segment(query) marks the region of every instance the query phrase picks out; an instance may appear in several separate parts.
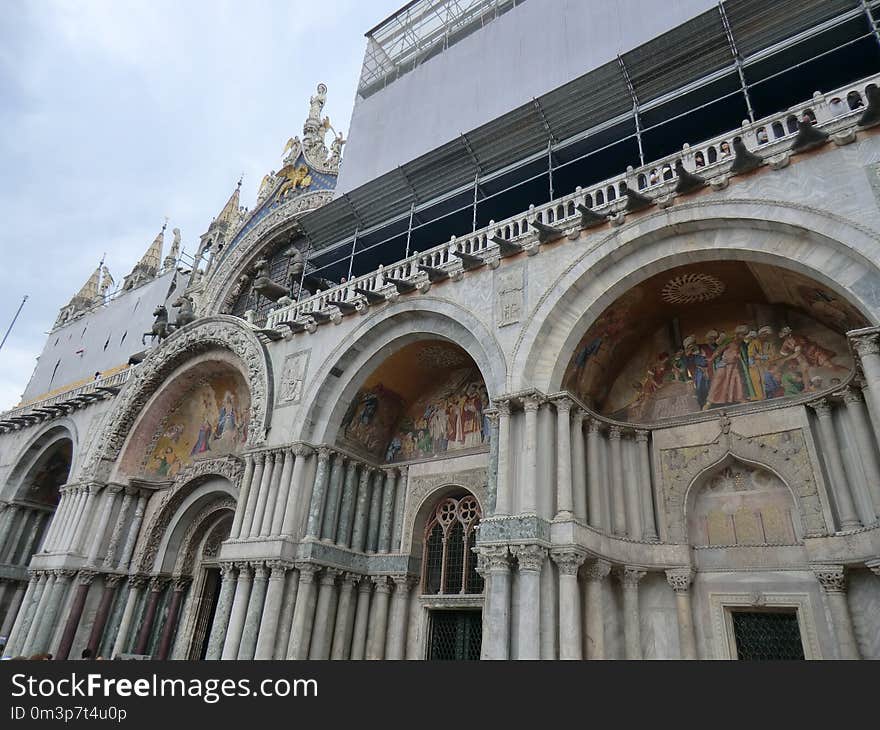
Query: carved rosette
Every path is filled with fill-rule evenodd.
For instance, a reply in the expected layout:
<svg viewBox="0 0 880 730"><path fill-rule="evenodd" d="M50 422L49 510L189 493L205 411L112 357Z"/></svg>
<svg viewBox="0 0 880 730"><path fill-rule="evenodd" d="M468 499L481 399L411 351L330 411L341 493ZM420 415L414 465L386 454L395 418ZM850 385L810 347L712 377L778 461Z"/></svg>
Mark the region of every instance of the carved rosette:
<svg viewBox="0 0 880 730"><path fill-rule="evenodd" d="M694 577L693 571L689 568L676 568L666 571L666 575L667 581L675 593L687 593L689 590Z"/></svg>
<svg viewBox="0 0 880 730"><path fill-rule="evenodd" d="M846 580L845 569L843 565L824 565L811 567L818 581L826 593L842 593L846 591Z"/></svg>
<svg viewBox="0 0 880 730"><path fill-rule="evenodd" d="M551 551L551 558L556 564L561 575L576 576L580 567L584 562L586 558L586 554L581 551L574 549L556 549Z"/></svg>
<svg viewBox="0 0 880 730"><path fill-rule="evenodd" d="M528 571L539 572L542 567L548 551L545 547L535 544L526 544L511 547L511 551L518 561L519 572Z"/></svg>

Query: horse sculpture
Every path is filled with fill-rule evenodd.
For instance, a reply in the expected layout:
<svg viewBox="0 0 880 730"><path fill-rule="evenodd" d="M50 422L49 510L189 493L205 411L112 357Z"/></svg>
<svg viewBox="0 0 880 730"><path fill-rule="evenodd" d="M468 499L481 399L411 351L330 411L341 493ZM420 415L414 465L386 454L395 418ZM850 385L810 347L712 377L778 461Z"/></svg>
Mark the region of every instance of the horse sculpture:
<svg viewBox="0 0 880 730"><path fill-rule="evenodd" d="M151 336L151 344L158 338L160 344L170 333L168 318L168 313L165 306L159 305L154 310L153 315L155 318L151 331L147 332L142 335L142 345L146 345L145 340L147 336Z"/></svg>
<svg viewBox="0 0 880 730"><path fill-rule="evenodd" d="M181 328L196 320L193 302L191 298L183 293L177 300L173 302L171 306L180 310L172 326L175 330Z"/></svg>

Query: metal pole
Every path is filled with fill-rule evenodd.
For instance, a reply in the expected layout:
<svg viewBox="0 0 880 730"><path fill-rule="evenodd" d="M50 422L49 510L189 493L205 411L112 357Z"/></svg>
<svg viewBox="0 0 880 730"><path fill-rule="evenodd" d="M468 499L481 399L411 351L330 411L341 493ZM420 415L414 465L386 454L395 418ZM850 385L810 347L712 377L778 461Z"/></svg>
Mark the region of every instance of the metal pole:
<svg viewBox="0 0 880 730"><path fill-rule="evenodd" d="M748 114L751 122L756 120L754 111L748 91L748 85L744 73L742 61L736 45L732 29L729 22L723 2L719 2L718 6L729 45L734 59L746 105Z"/></svg>
<svg viewBox="0 0 880 730"><path fill-rule="evenodd" d="M6 341L25 303L28 299L28 295L24 295L22 300L3 338L0 342L0 348L1 350Z"/></svg>
<svg viewBox="0 0 880 730"><path fill-rule="evenodd" d="M472 232L475 232L477 227L477 205L478 201L479 179L479 174L475 175L474 188L473 205L472 228Z"/></svg>
<svg viewBox="0 0 880 730"><path fill-rule="evenodd" d="M549 199L551 202L554 198L553 173L552 152L552 143L548 140L548 172L549 194Z"/></svg>
<svg viewBox="0 0 880 730"><path fill-rule="evenodd" d="M307 267L312 246L311 241L312 240L308 240L308 244L304 258L303 269L300 282L299 290L297 293L297 303L301 302L304 281L307 269Z"/></svg>
<svg viewBox="0 0 880 730"><path fill-rule="evenodd" d="M867 0L862 0L861 4L870 26L877 41L880 45L880 30L871 10Z"/></svg>
<svg viewBox="0 0 880 730"><path fill-rule="evenodd" d="M409 257L411 234L412 230L412 226L414 214L415 203L411 203L406 242L405 258Z"/></svg>
<svg viewBox="0 0 880 730"><path fill-rule="evenodd" d="M356 245L359 229L356 225L356 230L355 230L352 244L347 281L351 279L352 275L353 267L353 262Z"/></svg>

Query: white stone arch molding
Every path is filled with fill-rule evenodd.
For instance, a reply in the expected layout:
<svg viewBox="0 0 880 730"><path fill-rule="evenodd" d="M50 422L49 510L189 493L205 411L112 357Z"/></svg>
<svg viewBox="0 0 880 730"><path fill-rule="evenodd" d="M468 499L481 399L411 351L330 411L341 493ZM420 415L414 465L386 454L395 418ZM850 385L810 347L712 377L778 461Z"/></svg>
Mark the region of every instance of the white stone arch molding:
<svg viewBox="0 0 880 730"><path fill-rule="evenodd" d="M241 371L250 392L251 406L249 423L248 444L253 447L264 442L270 425L274 386L271 362L264 346L247 323L236 317L219 315L201 319L173 333L164 341L138 366L116 401L113 410L105 421L104 431L96 439L83 471L91 479L106 480L138 418L152 396L159 391L168 377L188 361L206 353L217 350L231 353L241 366Z"/></svg>
<svg viewBox="0 0 880 730"><path fill-rule="evenodd" d="M134 563L142 573L171 572L172 568L183 567L187 559L185 553L193 539L193 531L209 517L219 511L235 510L238 489L242 471L241 461L233 456L199 463L180 473L172 486L162 495L161 500L143 531L136 551ZM166 565L171 541L174 540L174 562Z"/></svg>
<svg viewBox="0 0 880 730"><path fill-rule="evenodd" d="M283 203L269 213L241 237L209 275L201 300L204 304L203 312L208 315L222 313L231 307L237 294L236 287L240 278L253 263L261 257L267 248L275 244L280 236L292 232L302 232L297 220L304 215L330 202L333 197L333 191L318 191L294 197Z"/></svg>
<svg viewBox="0 0 880 730"><path fill-rule="evenodd" d="M730 461L736 461L746 466L767 471L777 477L789 490L800 515L803 537L815 537L829 534L826 518L827 514L812 467L807 443L801 428L750 437L744 437L722 426L719 436L712 443L674 448L661 449L658 455L662 488L659 509L667 527L667 541L682 544L687 542L687 509L695 489L699 489L707 479Z"/></svg>
<svg viewBox="0 0 880 730"><path fill-rule="evenodd" d="M506 380L506 360L503 350L493 334L474 313L447 299L425 296L408 298L386 306L360 320L354 331L342 338L340 343L313 372L324 375L308 383L302 401L304 405L297 416L294 429L302 440L318 443L333 443L348 405L371 373L393 353L409 343L429 339L445 340L458 345L468 353L480 371L491 399L503 393Z"/></svg>
<svg viewBox="0 0 880 730"><path fill-rule="evenodd" d="M512 391L532 386L549 393L561 389L565 370L581 337L604 310L629 289L657 273L684 264L721 259L770 264L812 277L856 306L872 324L880 323L880 270L875 262L880 260L880 233L827 212L791 203L744 199L679 204L632 220L600 237L587 237L585 251L553 282L549 282L525 321L513 351L510 368Z"/></svg>
<svg viewBox="0 0 880 730"><path fill-rule="evenodd" d="M46 424L28 439L26 443L19 451L11 462L11 470L5 482L1 497L12 499L19 495L24 480L41 458L54 446L61 441L67 440L71 441L72 447L71 466L69 471L68 480L74 475L77 458L79 457L79 438L76 424L69 418L65 417Z"/></svg>

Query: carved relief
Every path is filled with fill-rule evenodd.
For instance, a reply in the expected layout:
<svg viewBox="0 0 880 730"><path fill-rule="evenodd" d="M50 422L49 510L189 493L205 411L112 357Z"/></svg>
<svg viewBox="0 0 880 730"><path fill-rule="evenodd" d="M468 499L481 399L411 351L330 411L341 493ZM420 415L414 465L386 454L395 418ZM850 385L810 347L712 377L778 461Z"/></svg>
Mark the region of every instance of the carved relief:
<svg viewBox="0 0 880 730"><path fill-rule="evenodd" d="M279 391L278 400L278 405L295 405L299 403L302 396L308 365L310 350L302 350L295 353L290 354L285 358Z"/></svg>
<svg viewBox="0 0 880 730"><path fill-rule="evenodd" d="M496 291L496 324L501 327L516 323L520 321L524 307L524 297L525 291L523 266L506 267L495 274Z"/></svg>
<svg viewBox="0 0 880 730"><path fill-rule="evenodd" d="M804 436L800 429L746 438L734 432L722 433L712 442L707 444L662 450L659 455L663 494L662 503L670 542L686 542L685 506L688 493L703 472L721 463L725 457L731 456L747 464L761 465L780 478L793 492L800 517L802 535L807 537L827 534L827 528ZM719 530L718 519L714 529Z"/></svg>

